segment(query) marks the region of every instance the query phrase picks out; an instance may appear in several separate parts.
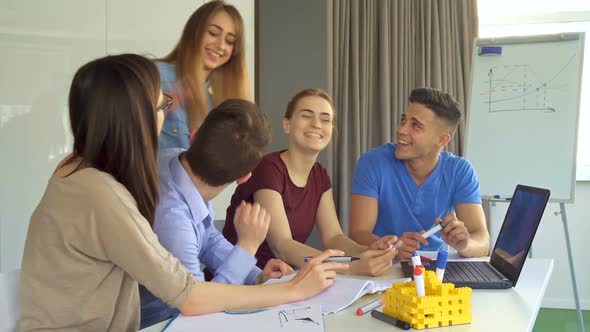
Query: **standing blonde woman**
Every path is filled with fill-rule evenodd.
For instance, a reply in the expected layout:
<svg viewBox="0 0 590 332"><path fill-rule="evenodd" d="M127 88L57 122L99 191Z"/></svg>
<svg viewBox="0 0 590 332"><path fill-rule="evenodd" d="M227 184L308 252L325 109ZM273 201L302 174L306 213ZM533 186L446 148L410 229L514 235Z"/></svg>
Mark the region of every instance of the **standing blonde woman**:
<svg viewBox="0 0 590 332"><path fill-rule="evenodd" d="M250 100L247 69L246 70L244 27L243 19L235 7L220 1L211 1L197 9L187 21L180 39L171 53L155 62L162 80L162 90L174 96L178 101L166 114L163 131L160 137L160 148L179 148L188 149L190 133L198 128L210 110L225 100L235 98Z"/></svg>

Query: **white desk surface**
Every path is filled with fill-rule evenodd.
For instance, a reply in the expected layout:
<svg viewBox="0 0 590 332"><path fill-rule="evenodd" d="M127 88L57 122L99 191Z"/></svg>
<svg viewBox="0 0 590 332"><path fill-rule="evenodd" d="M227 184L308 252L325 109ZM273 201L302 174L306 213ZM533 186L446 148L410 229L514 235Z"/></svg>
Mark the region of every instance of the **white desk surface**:
<svg viewBox="0 0 590 332"><path fill-rule="evenodd" d="M479 332L494 331L532 331L540 306L552 272L554 263L552 259L544 259L528 258L526 262L516 287L503 290L473 290L472 305L473 322L469 324L452 326L433 329L425 329L425 331L456 332L475 331ZM378 332L383 331L402 330L373 318L369 313L359 318L355 313L357 308L372 301L381 295L367 295L356 302L348 308L338 313L324 316L324 320L327 332L356 331L367 331ZM403 277L399 263L394 265L391 274L374 279ZM142 330L140 332L159 332L166 325L166 321Z"/></svg>

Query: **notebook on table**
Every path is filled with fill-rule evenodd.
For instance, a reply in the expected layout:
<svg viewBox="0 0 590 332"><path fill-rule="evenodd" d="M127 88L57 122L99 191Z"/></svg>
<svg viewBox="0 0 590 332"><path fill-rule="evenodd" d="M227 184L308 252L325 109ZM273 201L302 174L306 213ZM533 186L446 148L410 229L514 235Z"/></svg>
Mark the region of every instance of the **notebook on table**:
<svg viewBox="0 0 590 332"><path fill-rule="evenodd" d="M448 261L445 271L443 282L453 283L457 287L470 287L476 289L498 289L514 287L516 284L529 251L550 195L550 190L521 185L517 185L506 214L489 262L459 261ZM413 270L411 262L400 262L405 275L411 277ZM436 261L423 262L426 270L436 270Z"/></svg>

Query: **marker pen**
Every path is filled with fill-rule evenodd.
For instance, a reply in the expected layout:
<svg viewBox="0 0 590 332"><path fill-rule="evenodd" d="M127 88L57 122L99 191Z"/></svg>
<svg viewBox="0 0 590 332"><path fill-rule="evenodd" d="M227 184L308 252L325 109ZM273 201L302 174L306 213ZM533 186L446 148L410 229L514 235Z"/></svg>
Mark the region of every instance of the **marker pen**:
<svg viewBox="0 0 590 332"><path fill-rule="evenodd" d="M424 233L421 234L423 238L427 239L428 238L439 231L442 230L445 226L442 222L438 224L433 227Z"/></svg>
<svg viewBox="0 0 590 332"><path fill-rule="evenodd" d="M413 273L417 296L422 297L426 296L425 295L425 291L424 278L423 271L420 267L416 267Z"/></svg>
<svg viewBox="0 0 590 332"><path fill-rule="evenodd" d="M384 303L384 299L382 298L377 300L376 300L364 306L357 309L356 314L357 316L361 316L368 312L373 310L383 305Z"/></svg>
<svg viewBox="0 0 590 332"><path fill-rule="evenodd" d="M410 328L410 324L404 321L399 320L388 315L382 312L376 310L372 310L374 311L371 311L371 316L384 322L397 327L403 330L409 330Z"/></svg>
<svg viewBox="0 0 590 332"><path fill-rule="evenodd" d="M438 252L436 263L437 263L436 274L436 276L440 279L441 283L443 280L444 274L446 267L448 255L447 251L442 250Z"/></svg>
<svg viewBox="0 0 590 332"><path fill-rule="evenodd" d="M512 199L512 196L508 195L495 195L491 197L494 199L498 199L504 201L508 201Z"/></svg>
<svg viewBox="0 0 590 332"><path fill-rule="evenodd" d="M356 260L360 260L360 258L359 257L345 256L331 256L326 259L322 262L339 262L346 263L351 262ZM304 262L308 262L315 257L309 256L305 256L304 258Z"/></svg>
<svg viewBox="0 0 590 332"><path fill-rule="evenodd" d="M411 259L412 261L412 265L415 267L422 265L420 256L419 256L417 252L414 252L412 255Z"/></svg>

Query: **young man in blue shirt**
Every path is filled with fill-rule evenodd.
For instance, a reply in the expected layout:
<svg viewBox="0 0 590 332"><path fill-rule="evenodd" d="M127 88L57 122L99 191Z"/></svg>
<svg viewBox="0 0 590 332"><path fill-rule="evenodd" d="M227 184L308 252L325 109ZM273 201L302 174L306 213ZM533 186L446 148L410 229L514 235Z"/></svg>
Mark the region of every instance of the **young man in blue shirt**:
<svg viewBox="0 0 590 332"><path fill-rule="evenodd" d="M162 245L176 257L194 276L197 281L205 281L201 266L207 267L213 274L212 282L227 284L256 284L291 273L293 269L285 263L277 259L270 260L262 271L256 265L255 253L266 237L271 216L258 204L240 203L234 219L239 237L235 247L215 228L212 208L210 202L232 182L244 183L250 176L251 172L263 156L265 147L270 143L271 131L268 120L253 103L243 100L227 100L209 113L188 150L177 148L159 150L158 161L160 200L157 207L153 229ZM141 286L141 329L171 317L176 311ZM321 265L328 270L333 270L336 266ZM231 291L219 295L231 296ZM324 271L329 275L335 271Z"/></svg>
<svg viewBox="0 0 590 332"><path fill-rule="evenodd" d="M441 250L443 241L466 257L485 256L489 248L489 236L482 207L477 175L468 161L442 150L450 141L458 126L461 115L458 103L448 94L431 88L421 88L411 91L408 107L402 116L397 132L397 143L387 143L368 152L359 159L353 180L350 213L350 238L362 244L369 244L386 235L397 235L403 244L398 250L398 258L408 258L417 250ZM420 234L441 222L445 226L440 232L425 240Z"/></svg>

